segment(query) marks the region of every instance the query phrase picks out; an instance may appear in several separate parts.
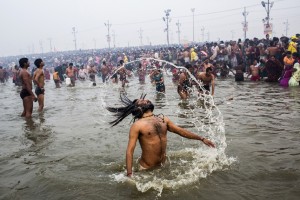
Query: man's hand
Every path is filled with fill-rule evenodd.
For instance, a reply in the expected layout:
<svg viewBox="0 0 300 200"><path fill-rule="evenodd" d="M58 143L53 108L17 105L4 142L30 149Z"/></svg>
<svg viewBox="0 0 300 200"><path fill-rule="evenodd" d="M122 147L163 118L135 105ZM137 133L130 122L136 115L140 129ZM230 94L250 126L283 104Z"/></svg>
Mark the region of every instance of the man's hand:
<svg viewBox="0 0 300 200"><path fill-rule="evenodd" d="M214 143L207 139L205 137L202 141L203 143L210 147L216 148L215 147Z"/></svg>

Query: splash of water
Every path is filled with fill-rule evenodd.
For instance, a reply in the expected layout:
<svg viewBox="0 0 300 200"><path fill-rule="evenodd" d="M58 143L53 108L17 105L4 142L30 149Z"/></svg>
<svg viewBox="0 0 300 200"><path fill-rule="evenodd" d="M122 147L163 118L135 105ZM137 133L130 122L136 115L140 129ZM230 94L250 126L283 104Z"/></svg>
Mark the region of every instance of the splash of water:
<svg viewBox="0 0 300 200"><path fill-rule="evenodd" d="M201 145L197 148L186 148L175 151L169 151L168 153L171 164L169 167L154 170L152 171L135 173L132 179L131 179L123 175L126 173L116 173L111 176L116 182L129 182L134 184L139 191L144 192L153 189L157 191L159 196L161 195L164 189L171 189L175 190L188 184L192 184L198 182L199 180L208 176L214 171L225 170L236 161L235 158L229 157L224 153L227 146L225 134L225 126L223 120L223 115L216 105L213 97L208 93L199 94L197 87L194 86L189 88L190 98L186 101L181 101L185 105L183 109L178 108L177 115L187 115L193 125L197 130L197 134L202 135L205 133L204 137L208 138L214 142L217 147L214 149ZM204 91L203 84L196 79L185 67L176 65L168 61L152 58L140 58L140 59L132 61L118 68L114 73L116 73L130 63L139 62L146 59L148 61L156 61L170 65L178 69L186 70L192 80ZM177 101L176 97L173 101ZM103 101L102 104L106 104ZM167 73L166 68L165 71Z"/></svg>

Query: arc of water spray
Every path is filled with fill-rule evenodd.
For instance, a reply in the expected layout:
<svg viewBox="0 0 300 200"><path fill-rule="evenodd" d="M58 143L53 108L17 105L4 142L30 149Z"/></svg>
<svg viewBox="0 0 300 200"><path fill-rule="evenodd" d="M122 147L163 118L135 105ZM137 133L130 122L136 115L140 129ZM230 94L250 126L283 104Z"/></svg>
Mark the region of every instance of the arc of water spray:
<svg viewBox="0 0 300 200"><path fill-rule="evenodd" d="M181 66L177 66L174 64L170 62L163 60L152 58L146 58L142 57L136 60L125 63L124 65L115 70L115 71L111 76L110 75L108 79L109 79L114 75L120 70L130 63L139 62L143 60L154 60L160 62L164 62L178 69L183 69L187 71L190 76L197 84L201 86L202 85L185 67Z"/></svg>
<svg viewBox="0 0 300 200"><path fill-rule="evenodd" d="M182 69L186 71L188 73L192 80L196 82L204 92L205 89L203 87L203 83L198 81L194 76L188 69L183 66L178 66L172 63L167 61L154 58L150 58L142 57L140 58L126 63L117 69L115 71L112 75L107 78L109 79L114 75L120 70L126 66L127 65L131 63L139 62L143 60L148 60L148 61L152 60L160 62L166 63L178 69ZM206 95L210 97L212 101L211 102L211 106L213 106L219 111L215 104L211 95Z"/></svg>

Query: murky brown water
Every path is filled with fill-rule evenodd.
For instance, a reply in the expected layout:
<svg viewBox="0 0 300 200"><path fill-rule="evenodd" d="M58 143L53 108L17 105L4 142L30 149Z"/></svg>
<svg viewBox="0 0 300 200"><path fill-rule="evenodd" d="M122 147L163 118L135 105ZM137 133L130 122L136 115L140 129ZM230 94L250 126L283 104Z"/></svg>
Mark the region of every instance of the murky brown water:
<svg viewBox="0 0 300 200"><path fill-rule="evenodd" d="M46 83L45 112L37 114L37 103L34 104L34 113L31 121L20 117L22 110L22 102L19 96L20 88L15 88L11 82L0 86L0 178L0 199L7 199L122 199L232 199L300 199L300 88L281 88L276 84L243 82L238 84L231 78L224 80L217 80L215 102L222 114L225 126L227 147L224 156L218 151L209 150L198 142L185 139L169 132L168 150L171 163L169 168L154 170L137 176L136 181L128 181L123 176L125 169L125 153L127 145L130 117L112 129L107 123L114 118L102 107L106 104L113 105L118 102L119 86L99 84L95 87L91 87L89 82L78 82L75 88L64 87L55 90L53 81ZM197 133L197 129L192 122L196 114L191 115L189 110L180 104L176 90L169 77L166 81L166 97L161 97L154 94L155 87L148 82L144 85L140 85L133 79L126 90L131 99L139 97L142 92L148 92L147 96L156 105L155 114L162 113L168 116L176 123ZM140 149L138 144L135 151L135 160L140 154ZM196 113L201 113L202 109L195 109Z"/></svg>

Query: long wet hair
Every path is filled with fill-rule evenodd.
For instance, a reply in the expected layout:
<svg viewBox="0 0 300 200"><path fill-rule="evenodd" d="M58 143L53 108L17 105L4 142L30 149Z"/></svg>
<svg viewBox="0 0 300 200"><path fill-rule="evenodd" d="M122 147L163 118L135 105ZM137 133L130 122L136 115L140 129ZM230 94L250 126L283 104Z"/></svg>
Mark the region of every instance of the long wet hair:
<svg viewBox="0 0 300 200"><path fill-rule="evenodd" d="M109 123L113 126L114 126L121 122L121 121L129 115L131 114L134 116L133 121L142 117L144 113L145 112L149 110L153 111L154 110L154 106L152 103L144 105L140 105L137 103L138 99L135 99L132 101L123 93L120 94L120 99L122 103L125 106L121 107L106 107L107 110L113 113L116 113L113 115L117 117L118 118ZM140 98L140 99L144 99L146 95L147 94L142 94Z"/></svg>

